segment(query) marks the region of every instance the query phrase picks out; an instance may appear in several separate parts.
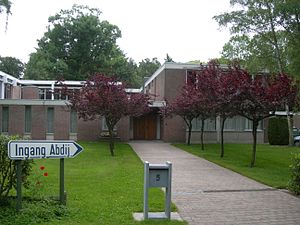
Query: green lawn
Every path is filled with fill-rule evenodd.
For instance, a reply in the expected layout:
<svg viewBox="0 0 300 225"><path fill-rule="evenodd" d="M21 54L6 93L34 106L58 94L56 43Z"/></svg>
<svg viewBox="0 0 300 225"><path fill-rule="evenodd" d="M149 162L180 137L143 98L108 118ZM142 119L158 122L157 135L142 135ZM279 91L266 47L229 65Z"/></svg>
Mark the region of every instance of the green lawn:
<svg viewBox="0 0 300 225"><path fill-rule="evenodd" d="M75 158L65 160L65 188L67 192L67 207L60 207L54 203L49 204L48 200L40 201L23 200L23 211L17 215L12 208L0 206L0 224L61 224L65 225L70 224L101 224L105 225L130 224L187 224L183 222L173 221L154 221L134 222L132 215L133 212L142 212L143 208L143 164L128 144L116 143L116 157L111 157L106 143L100 142L79 142L86 149ZM57 196L59 189L59 160L55 159L48 159L46 160L36 160L35 169L36 175L30 177L35 184L37 178L40 178L43 186L29 191L24 191L24 196L37 197ZM152 189L149 195L149 203L151 211L164 211L164 197L163 192L159 189ZM46 166L43 171L39 170L40 166ZM48 172L47 178L41 174Z"/></svg>
<svg viewBox="0 0 300 225"><path fill-rule="evenodd" d="M199 144L194 144L189 146L185 144L173 144L175 146L215 163L221 166L225 167L262 183L278 188L286 188L286 186L290 176L289 166L291 163L292 153L300 153L300 147L277 146L273 146L265 144L257 145L256 163L254 168L249 167L252 151L252 144L225 144L225 155L223 159L220 158L220 144L206 144L203 152Z"/></svg>

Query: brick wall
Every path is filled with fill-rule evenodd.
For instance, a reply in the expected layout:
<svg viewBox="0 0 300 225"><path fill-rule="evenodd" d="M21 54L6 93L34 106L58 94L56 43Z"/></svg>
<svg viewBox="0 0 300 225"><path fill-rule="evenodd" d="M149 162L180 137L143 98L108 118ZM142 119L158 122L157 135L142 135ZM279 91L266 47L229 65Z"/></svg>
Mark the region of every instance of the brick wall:
<svg viewBox="0 0 300 225"><path fill-rule="evenodd" d="M121 139L121 141L129 141L130 137L130 120L129 116L122 118L117 124L117 134Z"/></svg>
<svg viewBox="0 0 300 225"><path fill-rule="evenodd" d="M21 87L19 86L12 86L11 89L11 99L21 99Z"/></svg>
<svg viewBox="0 0 300 225"><path fill-rule="evenodd" d="M180 93L181 89L185 83L186 78L186 74L185 70L179 70L171 69L167 69L165 75L165 98L170 101L172 100Z"/></svg>
<svg viewBox="0 0 300 225"><path fill-rule="evenodd" d="M85 121L81 119L78 120L77 128L78 132L77 136L78 140L99 140L102 126L102 121L101 119L97 119L92 121Z"/></svg>
<svg viewBox="0 0 300 225"><path fill-rule="evenodd" d="M22 87L22 97L20 98L25 99L39 99L39 96L38 87Z"/></svg>
<svg viewBox="0 0 300 225"><path fill-rule="evenodd" d="M46 120L47 106L41 106L37 105L39 106L32 106L32 123L31 121L32 129L32 133L31 135L32 139L41 140L45 140L46 138Z"/></svg>
<svg viewBox="0 0 300 225"><path fill-rule="evenodd" d="M54 139L57 140L67 140L69 139L70 127L70 110L66 107L68 106L55 106L54 111Z"/></svg>
<svg viewBox="0 0 300 225"><path fill-rule="evenodd" d="M9 119L8 130L10 135L18 135L22 136L24 135L25 125L25 106L14 105L10 105L12 106L9 106Z"/></svg>
<svg viewBox="0 0 300 225"><path fill-rule="evenodd" d="M164 140L166 142L185 142L186 128L184 120L180 117L179 116L175 116L172 118L168 118L163 120L163 126L162 133L163 131L162 140Z"/></svg>

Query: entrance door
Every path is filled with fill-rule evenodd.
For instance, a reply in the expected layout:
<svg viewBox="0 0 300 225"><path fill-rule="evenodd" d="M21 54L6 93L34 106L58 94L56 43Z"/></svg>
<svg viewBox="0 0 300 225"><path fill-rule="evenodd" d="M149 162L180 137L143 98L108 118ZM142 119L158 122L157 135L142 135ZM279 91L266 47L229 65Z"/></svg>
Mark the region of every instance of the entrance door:
<svg viewBox="0 0 300 225"><path fill-rule="evenodd" d="M142 117L133 118L133 138L136 140L155 140L156 138L156 118L157 118L155 114L148 114L150 115L140 116Z"/></svg>

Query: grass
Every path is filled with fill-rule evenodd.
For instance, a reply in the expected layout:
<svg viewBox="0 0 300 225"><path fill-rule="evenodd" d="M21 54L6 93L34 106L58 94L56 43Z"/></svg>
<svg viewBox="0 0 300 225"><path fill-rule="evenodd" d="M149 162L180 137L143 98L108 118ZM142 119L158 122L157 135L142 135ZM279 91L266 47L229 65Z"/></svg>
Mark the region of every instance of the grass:
<svg viewBox="0 0 300 225"><path fill-rule="evenodd" d="M203 158L248 177L260 182L276 188L286 188L290 175L289 165L291 164L292 153L300 153L300 147L274 146L263 144L257 145L257 150L255 167L252 168L249 166L252 152L252 144L225 144L225 155L223 159L220 158L220 144L206 144L203 152L199 144L194 144L189 146L185 144L175 144L173 145L195 155Z"/></svg>
<svg viewBox="0 0 300 225"><path fill-rule="evenodd" d="M32 202L24 200L22 213L16 214L12 203L10 208L0 208L0 224L61 224L65 225L86 224L101 224L105 225L130 224L186 224L185 222L173 221L151 221L135 222L132 216L133 212L143 212L143 165L140 160L128 144L116 143L116 157L111 157L106 143L100 142L79 142L86 149L75 158L65 160L65 189L67 192L67 207L61 207L55 203L55 208L46 205L41 201ZM36 160L36 164L35 175L31 176L32 184L35 184L36 180L40 179L42 183L42 187L24 191L24 195L31 198L35 196L39 198L53 196L57 196L59 191L59 160L53 159ZM162 191L157 189L150 189L149 199L150 211L164 211L164 195ZM46 168L42 171L38 168L42 165ZM44 172L48 173L47 177L42 176ZM176 210L174 204L171 210Z"/></svg>

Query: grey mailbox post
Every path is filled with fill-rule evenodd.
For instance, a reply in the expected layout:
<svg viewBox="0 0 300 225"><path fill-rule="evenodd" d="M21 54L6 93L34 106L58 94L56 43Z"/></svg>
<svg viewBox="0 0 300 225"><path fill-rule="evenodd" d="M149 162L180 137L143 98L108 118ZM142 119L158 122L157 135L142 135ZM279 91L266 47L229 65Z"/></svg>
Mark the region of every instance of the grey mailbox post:
<svg viewBox="0 0 300 225"><path fill-rule="evenodd" d="M164 164L149 164L149 162L145 161L144 164L144 219L170 219L171 215L171 180L172 168L172 164L171 162L167 162ZM149 213L148 200L149 187L165 187L165 212L153 213Z"/></svg>

